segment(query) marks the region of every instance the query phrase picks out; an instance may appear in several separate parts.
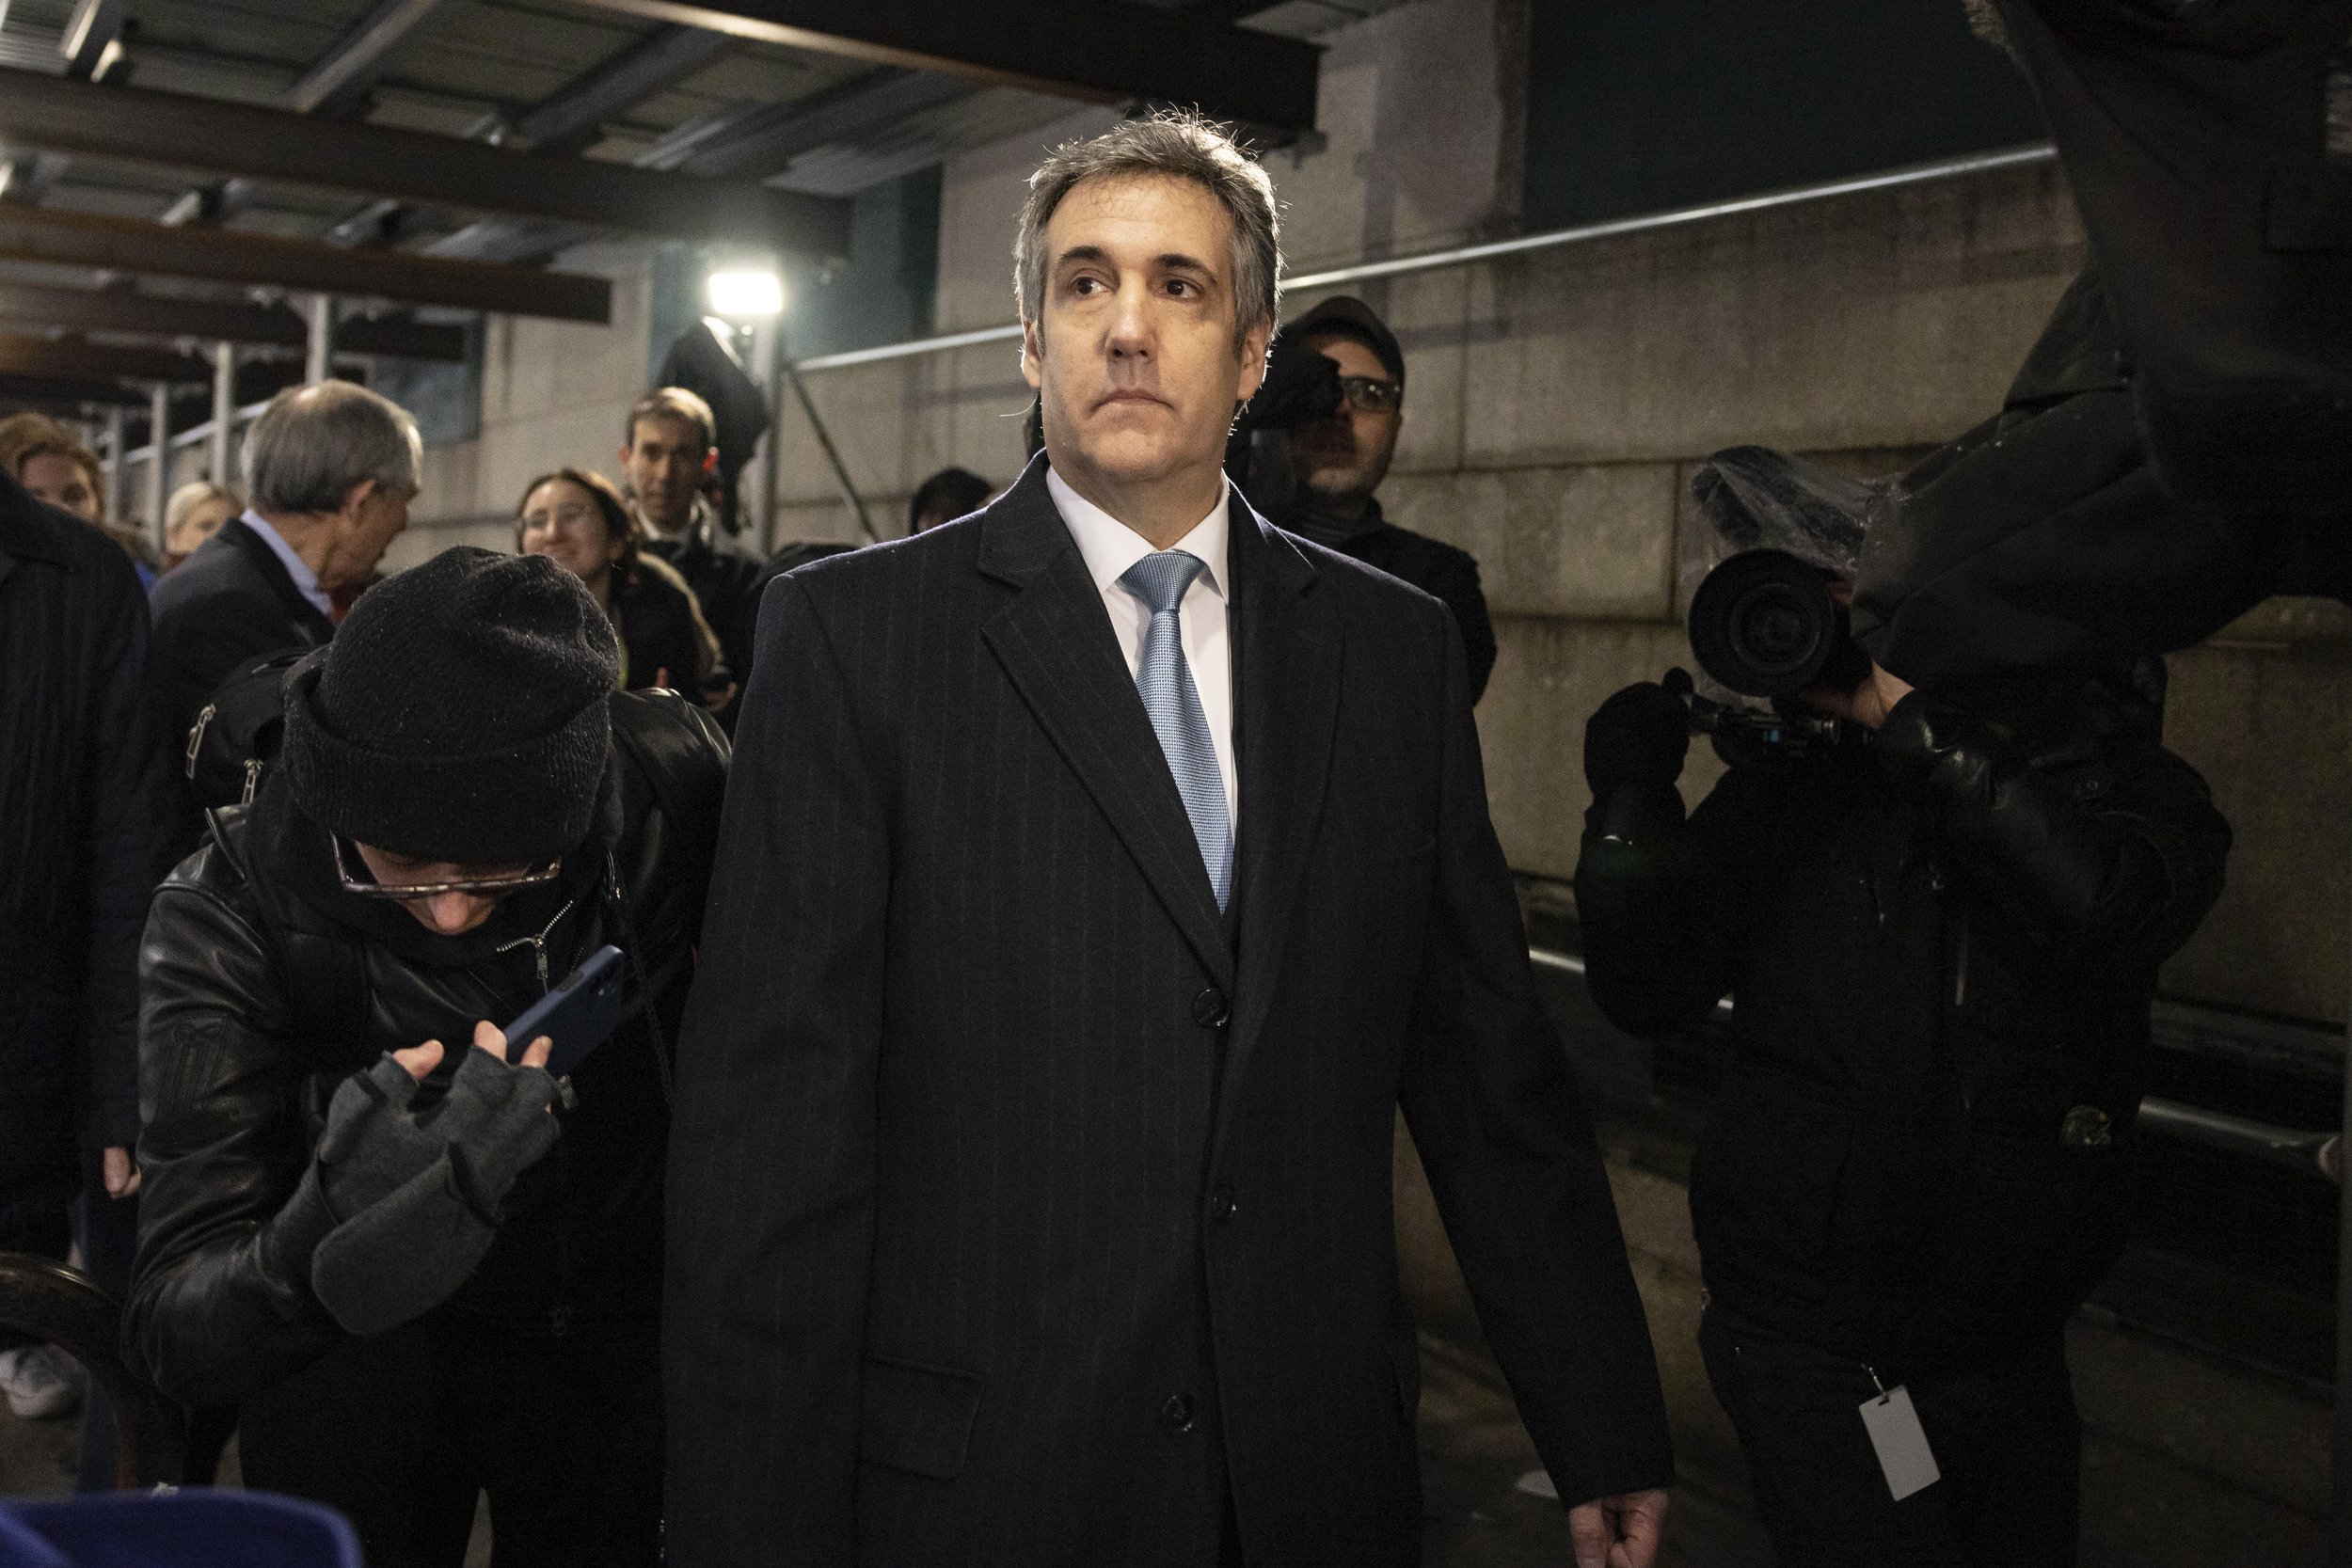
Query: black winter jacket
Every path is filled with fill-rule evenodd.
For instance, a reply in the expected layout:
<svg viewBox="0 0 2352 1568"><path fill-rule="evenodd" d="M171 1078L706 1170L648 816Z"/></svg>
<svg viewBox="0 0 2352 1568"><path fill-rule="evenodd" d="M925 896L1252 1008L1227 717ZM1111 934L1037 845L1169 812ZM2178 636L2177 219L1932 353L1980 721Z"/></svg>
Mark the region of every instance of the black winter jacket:
<svg viewBox="0 0 2352 1568"><path fill-rule="evenodd" d="M624 1028L571 1075L578 1101L552 1152L521 1177L490 1253L453 1301L437 1310L540 1322L558 1334L574 1319L654 1319L660 1296L661 1180L668 1121L665 1042L673 1041L691 974L723 788L727 745L708 717L672 693L618 693L611 701L616 745L599 823L553 885L513 895L484 927L453 939L432 935L397 906L342 893L323 831L298 811L279 774L265 784L252 807L216 815L212 837L157 893L142 955L143 1214L124 1334L127 1353L166 1392L194 1405L226 1404L293 1375L343 1337L274 1244L273 1225L308 1166L334 1088L387 1053L432 1038L466 1050L476 1020L507 1022L605 942L632 955ZM650 989L657 1031L642 1005Z"/></svg>
<svg viewBox="0 0 2352 1568"><path fill-rule="evenodd" d="M1734 767L1686 824L1675 790L1626 785L1592 808L1576 884L1592 993L1608 1017L1630 1033L1651 1037L1693 1021L1731 995L1734 1057L1693 1158L1690 1204L1711 1297L1738 1317L1909 1376L2065 1319L2121 1251L2130 1133L2143 1090L2156 967L2190 935L2219 893L2230 834L2197 774L2143 731L2019 742L1914 695L1900 703L1874 744Z"/></svg>
<svg viewBox="0 0 2352 1568"><path fill-rule="evenodd" d="M163 870L161 831L171 784L147 708L148 610L129 561L103 532L35 499L0 472L0 1250L26 1234L32 1215L60 1213L78 1184L79 1125L97 1145L128 1147L138 1132L135 1075L136 951L149 896Z"/></svg>
<svg viewBox="0 0 2352 1568"><path fill-rule="evenodd" d="M1463 549L1387 521L1375 498L1369 501L1368 525L1345 534L1335 533L1303 507L1278 520L1282 526L1396 578L1441 600L1452 611L1464 649L1469 678L1469 696L1473 706L1482 698L1497 658L1497 641L1475 558Z"/></svg>

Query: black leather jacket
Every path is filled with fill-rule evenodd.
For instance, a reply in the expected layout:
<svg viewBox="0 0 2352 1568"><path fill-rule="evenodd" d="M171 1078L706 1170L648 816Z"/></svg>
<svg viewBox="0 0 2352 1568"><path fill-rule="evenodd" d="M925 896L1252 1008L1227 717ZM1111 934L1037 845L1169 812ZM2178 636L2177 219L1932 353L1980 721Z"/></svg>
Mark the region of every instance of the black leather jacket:
<svg viewBox="0 0 2352 1568"><path fill-rule="evenodd" d="M1649 1037L1695 1021L1730 994L1734 1056L1693 1157L1690 1200L1707 1283L1717 1304L1750 1322L1909 1375L2063 1321L2111 1264L2125 1239L2129 1142L2147 1069L2150 1010L2159 964L2187 939L2219 893L2230 834L2198 774L2158 744L2151 724L2119 730L2090 722L2022 741L1914 695L1900 703L1873 744L1733 768L1686 824L1674 790L1632 784L1594 806L1577 881L1592 995L1618 1026Z"/></svg>
<svg viewBox="0 0 2352 1568"><path fill-rule="evenodd" d="M343 1338L288 1261L273 1253L273 1226L309 1163L335 1086L388 1052L436 1037L452 1048L439 1072L451 1071L477 1020L510 1021L601 943L613 942L632 957L624 1027L571 1075L578 1101L552 1152L521 1176L492 1250L454 1299L437 1310L541 1323L557 1335L580 1318L655 1320L660 1297L661 1181L668 1122L666 1051L684 1004L712 857L727 761L726 742L707 715L670 692L629 693L612 699L615 746L597 825L553 885L511 895L483 927L453 939L433 935L397 906L343 894L335 879L325 832L302 815L278 776L266 783L252 808L216 815L211 838L157 892L141 952L142 1225L125 1323L126 1354L167 1393L193 1405L227 1404L297 1372Z"/></svg>

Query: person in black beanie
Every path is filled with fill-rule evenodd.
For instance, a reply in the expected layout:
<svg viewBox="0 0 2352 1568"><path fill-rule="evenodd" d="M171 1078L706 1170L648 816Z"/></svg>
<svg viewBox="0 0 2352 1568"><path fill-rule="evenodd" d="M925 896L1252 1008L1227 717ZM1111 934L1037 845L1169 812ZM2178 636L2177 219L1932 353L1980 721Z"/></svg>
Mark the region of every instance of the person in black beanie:
<svg viewBox="0 0 2352 1568"><path fill-rule="evenodd" d="M373 1568L458 1568L485 1491L501 1565L648 1565L660 1560L661 1447L657 1323L669 1063L708 878L728 748L710 718L672 692L615 692L618 654L609 623L580 581L548 560L457 547L385 582L358 602L333 641L286 677L284 743L250 806L212 813L208 840L157 893L141 956L144 1214L125 1323L126 1352L166 1393L197 1408L236 1405L245 1482L326 1502L353 1518ZM543 1041L511 1061L501 1028L607 942L628 955L622 1028L559 1084L543 1069Z"/></svg>

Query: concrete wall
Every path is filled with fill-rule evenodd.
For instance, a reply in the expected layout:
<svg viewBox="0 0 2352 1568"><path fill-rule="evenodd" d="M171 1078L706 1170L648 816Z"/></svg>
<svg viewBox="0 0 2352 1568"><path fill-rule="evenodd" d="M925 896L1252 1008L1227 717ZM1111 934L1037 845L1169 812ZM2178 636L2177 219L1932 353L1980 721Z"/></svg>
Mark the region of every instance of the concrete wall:
<svg viewBox="0 0 2352 1568"><path fill-rule="evenodd" d="M646 388L653 254L649 244L601 243L567 251L553 263L560 270L598 274L613 279L613 315L609 326L501 316L488 317L485 330L481 432L477 438L430 449L410 528L394 545L384 564L394 571L459 543L510 550L515 546L511 519L524 485L535 475L564 465L596 469L618 480L617 460L627 409Z"/></svg>

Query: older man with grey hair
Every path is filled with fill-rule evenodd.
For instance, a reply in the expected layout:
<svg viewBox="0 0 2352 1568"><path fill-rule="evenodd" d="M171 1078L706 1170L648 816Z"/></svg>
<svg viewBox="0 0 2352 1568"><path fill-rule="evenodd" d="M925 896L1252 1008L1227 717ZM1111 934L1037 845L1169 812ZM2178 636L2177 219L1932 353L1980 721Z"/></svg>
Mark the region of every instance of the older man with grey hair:
<svg viewBox="0 0 2352 1568"><path fill-rule="evenodd" d="M1006 494L972 517L783 576L765 599L694 991L678 1054L667 1238L668 1554L697 1568L859 1563L873 1568L1407 1568L1421 1559L1416 1338L1399 1292L1391 1204L1394 1118L1405 1113L1493 1346L1569 1518L1579 1568L1648 1568L1673 1470L1654 1361L1602 1164L1563 1053L1536 1003L1512 883L1488 817L1461 644L1445 606L1389 576L1267 526L1223 479L1226 430L1259 381L1279 303L1278 208L1265 172L1209 123L1163 114L1057 150L1033 176L1015 256L1025 377L1041 394L1043 451Z"/></svg>
<svg viewBox="0 0 2352 1568"><path fill-rule="evenodd" d="M200 710L222 682L255 660L328 641L351 594L369 580L391 540L406 526L409 504L418 492L422 443L414 419L390 401L354 384L333 380L286 389L274 397L246 436L243 460L250 504L157 585L151 596L158 706L174 747L183 746Z"/></svg>

